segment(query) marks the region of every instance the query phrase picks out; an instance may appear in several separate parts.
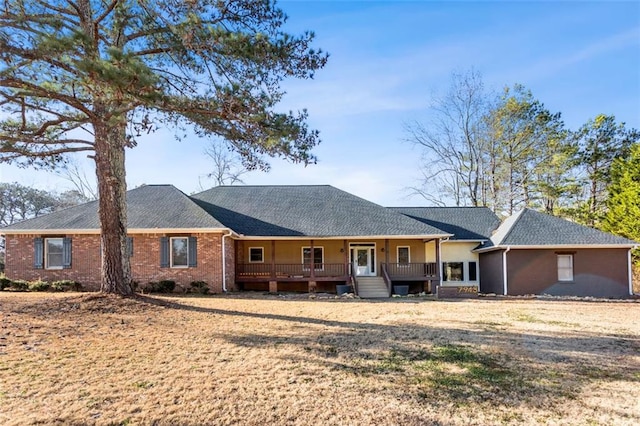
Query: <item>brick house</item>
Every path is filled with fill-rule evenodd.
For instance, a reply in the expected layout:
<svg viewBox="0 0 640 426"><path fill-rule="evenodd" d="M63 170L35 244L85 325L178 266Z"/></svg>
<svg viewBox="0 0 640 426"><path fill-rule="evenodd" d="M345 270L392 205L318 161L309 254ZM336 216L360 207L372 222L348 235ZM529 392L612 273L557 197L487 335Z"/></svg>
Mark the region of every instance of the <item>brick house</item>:
<svg viewBox="0 0 640 426"><path fill-rule="evenodd" d="M189 197L171 185L147 185L127 192L128 244L133 279L141 285L154 281L173 280L185 289L194 281L205 281L213 293L244 290L334 292L345 284L362 297L388 297L401 286L411 292L434 292L437 286L473 286L481 291L501 294L548 293L621 297L630 294L630 251L634 242L532 211L526 210L501 225L494 213L485 208L386 208L330 186L220 186ZM100 286L100 246L97 202L91 202L1 228L0 232L6 236L6 275L12 279L75 280L91 291ZM553 229L554 241L547 236L544 230ZM538 262L533 275L529 260Z"/></svg>

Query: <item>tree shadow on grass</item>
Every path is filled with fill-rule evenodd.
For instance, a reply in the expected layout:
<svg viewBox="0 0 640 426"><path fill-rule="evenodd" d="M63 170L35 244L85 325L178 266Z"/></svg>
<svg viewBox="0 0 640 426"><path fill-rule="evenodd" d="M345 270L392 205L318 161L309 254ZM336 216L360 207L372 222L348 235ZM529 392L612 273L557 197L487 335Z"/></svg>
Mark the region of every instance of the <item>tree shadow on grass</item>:
<svg viewBox="0 0 640 426"><path fill-rule="evenodd" d="M282 362L317 363L331 371L387 382L392 378L402 392L410 392L413 398L432 404L435 399L466 406L492 404L511 406L559 405L565 399L578 399L584 387L595 382L620 381L640 383L640 365L620 365L619 361L632 360L640 351L640 338L631 334L603 334L582 330L523 332L514 332L485 326L481 323L459 321L456 328L447 323L442 326L410 323L398 324L380 324L244 311L193 306L175 301L151 298L141 298L145 303L221 316L258 319L289 324L296 331L264 334L248 332L219 335L234 345L257 348L275 345L288 345L302 348L309 356L289 355ZM634 419L640 421L640 413Z"/></svg>
<svg viewBox="0 0 640 426"><path fill-rule="evenodd" d="M640 350L640 338L631 334L603 334L585 330L537 331L517 332L491 327L484 323L458 321L454 324L417 323L409 321L384 324L318 318L307 316L249 312L238 310L195 306L178 300L145 296L138 296L121 302L128 308L134 304L143 309L153 310L157 307L200 313L225 318L262 320L266 331L255 330L255 322L245 328L240 321L233 331L217 331L215 336L237 346L255 348L290 346L299 350L283 352L282 363L319 366L324 370L373 383L370 392L378 388L387 388L391 398L400 395L420 404L445 404L489 410L491 406L536 408L544 404L547 409L560 406L564 401L579 398L584 388L595 383L625 381L637 387L640 382L640 365L632 364ZM106 308L105 313L118 313L118 301L114 299L114 305ZM46 315L38 310L39 303L26 310L35 315ZM640 424L640 413L630 419ZM77 303L77 299L70 298L69 304ZM98 304L104 300L90 300ZM358 305L349 303L350 308Z"/></svg>

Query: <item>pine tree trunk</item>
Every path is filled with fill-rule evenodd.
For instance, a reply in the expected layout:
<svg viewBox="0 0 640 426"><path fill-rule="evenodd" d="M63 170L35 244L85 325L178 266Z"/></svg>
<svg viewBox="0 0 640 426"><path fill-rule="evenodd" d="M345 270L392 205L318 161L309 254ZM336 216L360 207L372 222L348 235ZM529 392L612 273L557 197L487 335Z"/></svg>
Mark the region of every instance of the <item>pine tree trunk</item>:
<svg viewBox="0 0 640 426"><path fill-rule="evenodd" d="M126 188L125 159L126 123L123 119L116 123L111 122L105 125L95 126L95 158L99 197L99 215L101 231L101 256L102 260L101 273L101 291L105 293L114 293L124 295L132 294L129 259L126 248Z"/></svg>

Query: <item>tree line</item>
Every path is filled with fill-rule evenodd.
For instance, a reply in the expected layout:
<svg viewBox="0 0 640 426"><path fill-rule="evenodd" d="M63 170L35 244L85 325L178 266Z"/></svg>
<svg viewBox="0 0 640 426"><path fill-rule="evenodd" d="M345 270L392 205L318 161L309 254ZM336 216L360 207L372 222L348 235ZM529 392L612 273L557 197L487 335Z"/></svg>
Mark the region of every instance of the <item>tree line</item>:
<svg viewBox="0 0 640 426"><path fill-rule="evenodd" d="M577 129L567 129L559 112L552 112L525 87L519 84L504 88L499 94L487 90L478 71L472 70L465 73L453 73L449 90L433 103L431 121L407 123L406 128L407 140L423 149L421 182L411 189L433 204L454 204L458 206L487 206L502 217L525 207L536 209L631 238L640 239L640 147L640 132L616 121L615 116L602 114L588 120Z"/></svg>
<svg viewBox="0 0 640 426"><path fill-rule="evenodd" d="M60 193L38 189L15 182L11 183L0 182L0 226L6 226L24 220L87 202L92 200L76 190L68 190Z"/></svg>
<svg viewBox="0 0 640 426"><path fill-rule="evenodd" d="M92 200L76 189L64 191L60 193L38 189L15 182L11 183L0 182L0 227L10 225L17 222L83 203ZM0 236L0 273L4 270L5 241L4 237Z"/></svg>

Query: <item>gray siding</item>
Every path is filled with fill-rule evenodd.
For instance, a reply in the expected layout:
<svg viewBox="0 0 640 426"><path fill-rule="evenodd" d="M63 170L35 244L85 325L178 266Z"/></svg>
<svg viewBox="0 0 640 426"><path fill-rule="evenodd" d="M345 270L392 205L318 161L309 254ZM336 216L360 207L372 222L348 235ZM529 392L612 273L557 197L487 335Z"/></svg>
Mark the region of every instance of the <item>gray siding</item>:
<svg viewBox="0 0 640 426"><path fill-rule="evenodd" d="M480 293L488 293L503 294L503 275L502 256L503 250L498 250L484 253L480 253L479 257L480 269Z"/></svg>
<svg viewBox="0 0 640 426"><path fill-rule="evenodd" d="M627 249L590 249L558 250L548 249L544 250L512 249L507 255L508 295L538 294L586 296L594 297L621 298L629 295ZM573 254L573 270L574 280L570 282L560 282L557 278L557 254Z"/></svg>

